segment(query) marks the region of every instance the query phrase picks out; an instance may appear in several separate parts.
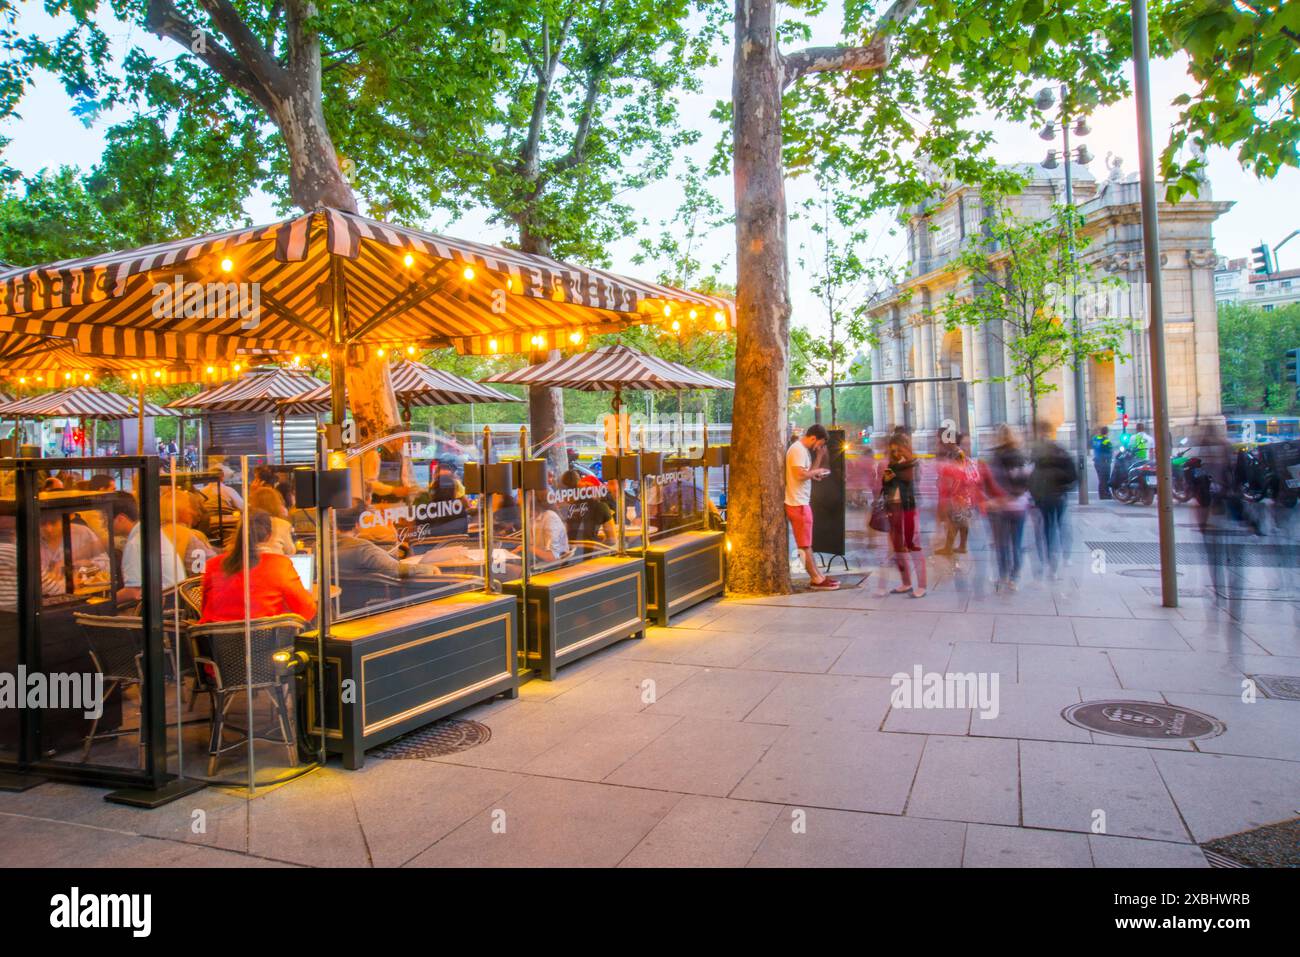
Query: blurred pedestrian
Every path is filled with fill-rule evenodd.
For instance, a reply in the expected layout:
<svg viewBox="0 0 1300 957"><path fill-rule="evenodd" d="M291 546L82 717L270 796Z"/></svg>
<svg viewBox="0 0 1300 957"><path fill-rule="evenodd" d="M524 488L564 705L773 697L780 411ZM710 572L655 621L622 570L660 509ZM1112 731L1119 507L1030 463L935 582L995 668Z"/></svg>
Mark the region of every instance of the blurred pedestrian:
<svg viewBox="0 0 1300 957"><path fill-rule="evenodd" d="M993 532L997 565L997 590L1017 590L1022 564L1022 543L1025 520L1030 501L1028 486L1031 467L1023 451L1019 437L1009 425L1003 424L998 428L997 439L991 451L989 466L992 479L1000 492L990 513L990 523Z"/></svg>
<svg viewBox="0 0 1300 957"><path fill-rule="evenodd" d="M916 494L918 460L913 451L909 435L905 432L897 431L889 438L886 467L882 473L882 492L888 515L891 545L901 580L901 584L890 591L895 594L911 593L914 598L923 598L926 592L926 566L923 551L919 541L918 504ZM911 572L916 572L914 587Z"/></svg>
<svg viewBox="0 0 1300 957"><path fill-rule="evenodd" d="M1044 568L1052 580L1058 580L1063 547L1062 543L1067 494L1078 479L1077 469L1069 453L1052 438L1054 430L1048 423L1038 423L1038 439L1033 450L1033 468L1029 482L1030 492L1041 519L1041 526Z"/></svg>

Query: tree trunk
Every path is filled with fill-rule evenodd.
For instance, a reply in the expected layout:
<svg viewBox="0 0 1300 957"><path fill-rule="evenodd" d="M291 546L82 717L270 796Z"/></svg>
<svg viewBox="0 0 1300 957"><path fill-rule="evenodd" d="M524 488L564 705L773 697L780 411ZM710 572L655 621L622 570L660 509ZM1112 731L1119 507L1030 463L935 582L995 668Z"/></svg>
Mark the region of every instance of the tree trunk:
<svg viewBox="0 0 1300 957"><path fill-rule="evenodd" d="M565 424L563 394L562 389L540 386L530 386L528 390L530 440L534 447L555 440L545 451L544 455L557 480L568 469L567 446L564 436ZM533 231L526 220L520 223L520 247L522 251L548 257L552 255L549 240ZM551 350L544 358L540 357L535 361L547 361L560 358L560 350Z"/></svg>
<svg viewBox="0 0 1300 957"><path fill-rule="evenodd" d="M289 178L291 198L295 204L308 212L318 206L328 206L356 213L358 209L354 193L343 171L324 118L317 75L317 89L311 90L309 81L290 90L285 98L275 98L272 118L284 139L289 159Z"/></svg>
<svg viewBox="0 0 1300 957"><path fill-rule="evenodd" d="M786 239L787 218L783 185L781 111L783 68L777 46L775 0L749 0L737 3L733 89L735 198L737 247L737 301L736 384L732 420L743 427L733 429L731 499L728 528L731 547L728 590L736 594L785 594L791 589L784 504L784 435L787 416L789 302Z"/></svg>

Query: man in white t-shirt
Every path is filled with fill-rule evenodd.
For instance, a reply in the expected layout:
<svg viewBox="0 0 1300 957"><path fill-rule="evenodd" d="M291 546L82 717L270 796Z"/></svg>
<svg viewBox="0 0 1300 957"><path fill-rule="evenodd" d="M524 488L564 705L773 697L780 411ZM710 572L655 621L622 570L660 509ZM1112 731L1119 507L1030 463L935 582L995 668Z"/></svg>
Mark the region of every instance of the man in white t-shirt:
<svg viewBox="0 0 1300 957"><path fill-rule="evenodd" d="M816 565L812 551L813 518L810 503L812 481L821 479L831 473L829 469L812 467L814 453L825 447L828 437L826 429L819 423L809 426L802 437L787 449L785 465L785 510L792 529L796 546L800 551L810 579L810 588L832 591L840 586L837 580L821 574Z"/></svg>

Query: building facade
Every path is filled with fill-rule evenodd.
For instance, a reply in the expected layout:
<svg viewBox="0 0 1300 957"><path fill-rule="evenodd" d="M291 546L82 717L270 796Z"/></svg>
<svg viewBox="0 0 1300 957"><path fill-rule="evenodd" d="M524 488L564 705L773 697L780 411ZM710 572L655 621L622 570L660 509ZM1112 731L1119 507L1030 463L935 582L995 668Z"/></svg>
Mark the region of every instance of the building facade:
<svg viewBox="0 0 1300 957"><path fill-rule="evenodd" d="M996 381L1011 365L1001 331L984 324L947 329L940 311L950 291L962 297L971 294L971 276L952 266L967 243L977 241L990 214L976 188L955 187L936 205L914 215L909 224L909 265L906 278L869 307L880 338L872 353L873 379L949 378L955 381L873 386L873 433L879 436L898 424L910 425L918 449L932 449L947 422L970 432L977 445L986 445L1002 422L1027 429L1032 410L1022 381ZM1215 272L1219 259L1213 248L1212 223L1233 204L1212 200L1208 182L1198 198L1186 197L1176 205L1161 201L1159 209L1169 411L1175 439L1197 422L1221 422ZM1116 162L1108 179L1099 183L1083 166L1072 166L1074 199L1084 219L1083 232L1091 241L1080 257L1092 265L1095 276L1116 276L1126 282L1123 307L1140 319L1146 312L1139 185L1136 176L1122 176ZM1121 353L1086 360L1087 427L1118 426L1117 399L1123 397L1131 428L1151 420L1149 350L1145 323L1137 321L1126 334ZM1058 440L1072 447L1075 431L1073 368L1068 366L1048 376L1054 389L1039 397L1038 417L1055 428ZM1054 203L1064 203L1064 170L1024 169L1033 177L1023 192L1009 199L1015 214L1025 217L1048 217Z"/></svg>

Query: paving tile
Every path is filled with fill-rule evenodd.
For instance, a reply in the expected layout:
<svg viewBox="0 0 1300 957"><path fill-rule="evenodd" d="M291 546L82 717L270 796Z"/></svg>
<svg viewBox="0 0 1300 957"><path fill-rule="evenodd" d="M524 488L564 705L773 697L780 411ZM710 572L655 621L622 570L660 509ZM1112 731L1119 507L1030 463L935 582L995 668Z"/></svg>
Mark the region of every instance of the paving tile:
<svg viewBox="0 0 1300 957"><path fill-rule="evenodd" d="M339 772L352 798L356 817L368 851L369 863L377 867L399 866L519 785L523 779L518 774L419 760L379 760L368 761L364 769L354 772ZM305 796L286 794L286 799L296 802Z"/></svg>
<svg viewBox="0 0 1300 957"><path fill-rule="evenodd" d="M1300 806L1300 763L1259 758L1190 752L1158 751L1151 753L1156 765L1194 839L1199 843L1295 817Z"/></svg>
<svg viewBox="0 0 1300 957"><path fill-rule="evenodd" d="M901 814L924 743L920 736L859 731L833 726L822 726L814 728L790 727L729 795L736 798L841 809Z"/></svg>
<svg viewBox="0 0 1300 957"><path fill-rule="evenodd" d="M1194 844L1165 842L1106 835L1089 834L1088 838L1095 866L1099 868L1208 868L1209 864L1200 848Z"/></svg>
<svg viewBox="0 0 1300 957"><path fill-rule="evenodd" d="M1011 740L947 737L932 737L927 742L906 809L907 816L959 821L1014 825L1019 824L1020 812L1019 758L1017 742Z"/></svg>
<svg viewBox="0 0 1300 957"><path fill-rule="evenodd" d="M750 862L750 867L828 867L851 868L874 867L956 867L960 864L966 826L958 822L936 821L877 814L824 809L788 807L781 809L766 837Z"/></svg>
<svg viewBox="0 0 1300 957"><path fill-rule="evenodd" d="M1280 653L1254 640L1233 621L1188 621L1184 620L1170 623L1193 651L1205 653L1234 654L1259 654ZM1296 653L1300 654L1300 639L1296 640Z"/></svg>
<svg viewBox="0 0 1300 957"><path fill-rule="evenodd" d="M977 641L973 642L964 641L954 642L952 655L949 659L946 671L954 673L971 673L998 674L1000 684L1014 684L1018 679L1018 647L1010 644Z"/></svg>
<svg viewBox="0 0 1300 957"><path fill-rule="evenodd" d="M991 642L996 615L988 613L973 613L967 612L959 614L940 614L932 636L948 640L964 642Z"/></svg>
<svg viewBox="0 0 1300 957"><path fill-rule="evenodd" d="M589 680L578 685L555 699L556 704L598 712L639 712L698 671L695 667L661 662L621 660L606 668Z"/></svg>
<svg viewBox="0 0 1300 957"><path fill-rule="evenodd" d="M781 681L747 717L747 721L775 725L820 726L832 725L850 727L860 730L878 730L890 707L891 682L884 678L837 675L807 675L791 674L782 676Z"/></svg>
<svg viewBox="0 0 1300 957"><path fill-rule="evenodd" d="M895 638L882 636L878 638L854 639L831 667L830 673L883 677L890 677L897 673L912 674L914 668L919 665L923 672L944 672L951 653L951 645L945 641L938 641L928 638Z"/></svg>
<svg viewBox="0 0 1300 957"><path fill-rule="evenodd" d="M439 762L503 770L519 770L539 755L583 728L600 720L604 715L598 711L568 706L550 702L522 702L516 707L503 712L488 723L493 733L490 740L469 750L439 757Z"/></svg>
<svg viewBox="0 0 1300 957"><path fill-rule="evenodd" d="M1238 696L1213 696L1178 694L1167 694L1168 703L1207 713L1223 722L1227 728L1222 735L1196 740L1196 749L1203 752L1240 755L1300 762L1300 702L1257 697L1253 703L1247 704Z"/></svg>
<svg viewBox="0 0 1300 957"><path fill-rule="evenodd" d="M1189 840L1176 808L1156 770L1151 752L1132 748L1056 742L1024 741L1019 744L1024 826L1088 832L1096 826L1099 811L1104 813L1105 834L1173 841Z"/></svg>
<svg viewBox="0 0 1300 957"><path fill-rule="evenodd" d="M1177 630L1177 625L1183 622L1121 618L1072 618L1073 630L1079 646L1180 651L1189 651L1190 647Z"/></svg>
<svg viewBox="0 0 1300 957"><path fill-rule="evenodd" d="M1293 676L1300 676L1300 657L1275 655L1234 654L1227 656L1232 665L1248 675L1257 674L1268 674Z"/></svg>
<svg viewBox="0 0 1300 957"><path fill-rule="evenodd" d="M1034 593L1028 591L1023 587L1015 593L989 591L979 597L972 597L967 606L967 612L993 614L997 616L1012 617L1026 616L1033 617L1056 617L1056 606L1051 594L1043 592Z"/></svg>
<svg viewBox="0 0 1300 957"><path fill-rule="evenodd" d="M980 867L1017 868L1021 867L1084 868L1093 866L1087 835L982 824L971 824L967 826L963 863L963 867Z"/></svg>
<svg viewBox="0 0 1300 957"><path fill-rule="evenodd" d="M1065 707L1079 702L1078 689L1072 686L1061 685L999 683L998 716L991 718L972 716L970 731L971 736L1061 741L1090 742L1090 732L1071 724L1060 716Z"/></svg>
<svg viewBox="0 0 1300 957"><path fill-rule="evenodd" d="M406 865L418 867L614 867L657 825L679 800L679 795L657 791L537 777L528 779L490 808L473 817Z"/></svg>
<svg viewBox="0 0 1300 957"><path fill-rule="evenodd" d="M1112 686L1118 690L1120 685L1105 651L1093 648L1040 645L1020 645L1019 650L1019 677L1021 682L1031 684L1042 683L1073 684L1077 686L1089 685L1099 687Z"/></svg>
<svg viewBox="0 0 1300 957"><path fill-rule="evenodd" d="M707 630L720 630L738 632L791 632L818 635L830 635L840 625L860 614L852 610L814 607L772 607L745 606L732 608L703 626Z"/></svg>
<svg viewBox="0 0 1300 957"><path fill-rule="evenodd" d="M250 801L249 851L259 856L311 866L342 867L368 866L371 862L364 834L349 787L344 778L349 772L336 769L321 769L292 782L292 787L284 787Z"/></svg>
<svg viewBox="0 0 1300 957"><path fill-rule="evenodd" d="M669 691L648 708L647 712L738 721L743 720L781 681L782 675L765 672L707 668L699 671Z"/></svg>
<svg viewBox="0 0 1300 957"><path fill-rule="evenodd" d="M1053 616L1029 615L997 615L994 626L993 642L998 643L1067 645L1074 646L1076 642L1070 619Z"/></svg>
<svg viewBox="0 0 1300 957"><path fill-rule="evenodd" d="M602 780L679 721L676 715L653 713L649 710L636 714L610 714L582 727L522 766L525 772L545 776L594 781Z"/></svg>
<svg viewBox="0 0 1300 957"><path fill-rule="evenodd" d="M785 672L826 673L850 644L851 639L845 638L797 637L779 636L760 649L743 663L742 667L753 670Z"/></svg>
<svg viewBox="0 0 1300 957"><path fill-rule="evenodd" d="M769 725L695 718L681 718L678 722L605 778L606 783L687 793L727 796L782 732L781 728Z"/></svg>
<svg viewBox="0 0 1300 957"><path fill-rule="evenodd" d="M645 651L630 651L627 656L647 660L667 661L677 664L710 667L736 668L771 641L776 636L697 629L673 628L648 628Z"/></svg>
<svg viewBox="0 0 1300 957"><path fill-rule="evenodd" d="M749 862L767 834L781 808L776 805L686 794L672 809L621 862L622 867L743 867Z"/></svg>
<svg viewBox="0 0 1300 957"><path fill-rule="evenodd" d="M880 729L886 732L931 735L968 735L973 710L968 707L916 707L910 708L892 707Z"/></svg>
<svg viewBox="0 0 1300 957"><path fill-rule="evenodd" d="M1282 614L1267 622L1257 622L1249 621L1241 623L1240 627L1251 639L1269 654L1291 656L1300 656L1300 625L1297 621L1294 611L1284 610ZM1238 649L1222 649L1234 652Z"/></svg>
<svg viewBox="0 0 1300 957"><path fill-rule="evenodd" d="M877 640L916 638L923 639L933 635L941 617L939 613L892 609L848 620L835 630L836 637Z"/></svg>
<svg viewBox="0 0 1300 957"><path fill-rule="evenodd" d="M1052 594L1058 616L1064 616L1086 618L1113 618L1117 616L1132 619L1126 606L1117 603L1112 595L1099 591L1058 590Z"/></svg>
<svg viewBox="0 0 1300 957"><path fill-rule="evenodd" d="M1123 687L1171 692L1223 694L1239 693L1244 675L1227 656L1185 652L1150 651L1123 649L1109 650L1109 657Z"/></svg>

